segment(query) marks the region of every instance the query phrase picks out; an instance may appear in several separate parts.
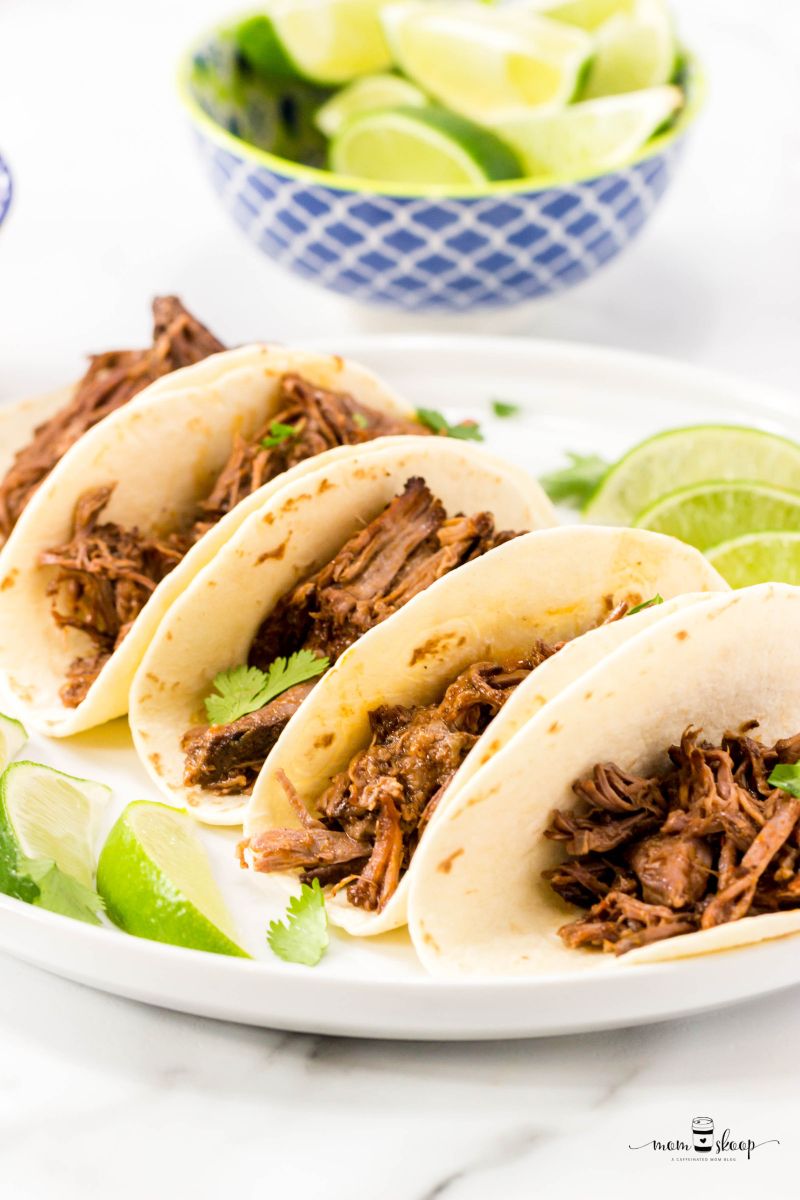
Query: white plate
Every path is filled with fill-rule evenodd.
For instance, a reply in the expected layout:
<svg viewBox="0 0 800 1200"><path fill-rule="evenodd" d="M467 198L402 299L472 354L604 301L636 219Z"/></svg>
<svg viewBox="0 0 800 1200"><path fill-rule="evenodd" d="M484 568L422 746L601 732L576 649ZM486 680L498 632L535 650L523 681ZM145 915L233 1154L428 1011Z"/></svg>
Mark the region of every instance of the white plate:
<svg viewBox="0 0 800 1200"><path fill-rule="evenodd" d="M384 1038L486 1039L567 1033L642 1023L709 1009L800 982L800 945L792 938L700 958L638 968L608 961L583 974L527 980L445 983L424 976L403 933L359 941L334 932L328 955L315 970L280 963L266 948L264 936L269 919L283 914L288 893L284 880L254 880L234 864L235 832L204 832L218 878L238 921L244 945L259 961L236 960L137 940L114 930L89 927L0 896L0 949L58 974L116 994L196 1014L288 1030ZM741 421L790 433L796 412L793 399L757 386L654 359L575 345L504 339L413 338L349 339L328 348L359 359L375 369L414 404L441 409L457 417L474 416L484 424L490 447L537 472L560 465L565 450L596 451L613 457L650 432L684 423ZM128 800L156 796L133 752L124 720L64 742L33 739L24 756L112 784L116 794L108 825ZM490 401L496 398L519 402L524 412L507 420L492 419Z"/></svg>

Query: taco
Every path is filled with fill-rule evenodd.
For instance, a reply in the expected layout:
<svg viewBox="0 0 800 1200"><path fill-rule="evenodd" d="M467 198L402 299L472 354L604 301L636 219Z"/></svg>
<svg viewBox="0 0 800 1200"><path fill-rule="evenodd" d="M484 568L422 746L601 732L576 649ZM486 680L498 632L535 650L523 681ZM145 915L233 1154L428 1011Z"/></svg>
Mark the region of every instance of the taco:
<svg viewBox="0 0 800 1200"><path fill-rule="evenodd" d="M423 964L435 973L485 975L540 974L627 966L721 951L800 931L800 686L800 588L768 583L709 600L663 617L565 690L470 781L423 844L410 898L409 929Z"/></svg>
<svg viewBox="0 0 800 1200"><path fill-rule="evenodd" d="M56 737L75 733L126 713L130 682L146 647L171 603L246 517L289 477L315 468L321 454L347 458L357 447L384 437L428 432L370 371L340 358L268 346L253 346L220 353L159 380L75 441L29 500L0 556L0 663L31 726Z"/></svg>
<svg viewBox="0 0 800 1200"><path fill-rule="evenodd" d="M86 432L163 376L225 350L224 345L186 310L177 296L162 296L153 301L153 345L143 350L111 351L92 356L88 370L77 384L45 396L0 409L0 544L7 539L29 500L63 455Z"/></svg>
<svg viewBox="0 0 800 1200"><path fill-rule="evenodd" d="M405 923L408 883L416 871L417 849L472 775L479 779L510 738L600 658L613 657L617 647L678 605L698 602L697 597L668 601L683 592L704 593L727 588L699 552L670 538L637 531L585 526L536 532L513 540L438 582L346 652L306 702L301 719L287 727L257 781L245 819L245 862L257 873L293 872L306 882L316 878L330 887L330 919L357 935L377 934Z"/></svg>
<svg viewBox="0 0 800 1200"><path fill-rule="evenodd" d="M245 522L164 619L140 668L131 691L130 724L139 754L160 787L202 819L216 823L241 823L247 796L271 750L296 713L302 713L322 674L358 639L393 616L432 585L520 533L554 524L553 508L532 476L458 440L396 438L367 448L287 483Z"/></svg>

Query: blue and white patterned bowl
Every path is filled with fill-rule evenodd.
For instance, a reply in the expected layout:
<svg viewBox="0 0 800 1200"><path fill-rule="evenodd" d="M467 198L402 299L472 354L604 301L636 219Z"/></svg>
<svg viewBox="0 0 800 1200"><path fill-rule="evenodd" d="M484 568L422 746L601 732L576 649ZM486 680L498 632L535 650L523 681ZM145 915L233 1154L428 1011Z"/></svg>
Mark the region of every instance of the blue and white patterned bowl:
<svg viewBox="0 0 800 1200"><path fill-rule="evenodd" d="M275 113L242 111L243 94L228 86L200 87L197 80L218 72L227 52L223 35L206 41L188 57L182 71L181 92L208 175L226 210L260 250L290 270L331 290L368 303L385 303L407 310L443 309L460 311L512 305L560 291L581 282L621 252L644 225L669 184L699 103L697 83L677 125L656 139L629 165L594 178L569 180L542 187L520 180L460 190L396 187L347 178L264 151L238 136L246 129L271 123Z"/></svg>
<svg viewBox="0 0 800 1200"><path fill-rule="evenodd" d="M13 188L12 179L9 167L0 154L0 226L2 224L7 215L10 208L13 192Z"/></svg>

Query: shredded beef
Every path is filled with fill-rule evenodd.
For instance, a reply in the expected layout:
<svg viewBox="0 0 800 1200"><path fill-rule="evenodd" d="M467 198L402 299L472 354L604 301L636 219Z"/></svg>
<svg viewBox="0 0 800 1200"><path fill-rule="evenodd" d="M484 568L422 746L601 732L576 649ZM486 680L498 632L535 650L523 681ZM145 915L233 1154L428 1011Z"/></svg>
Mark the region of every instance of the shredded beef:
<svg viewBox="0 0 800 1200"><path fill-rule="evenodd" d="M177 369L199 361L226 348L187 311L175 296L158 297L153 304L153 345L145 350L112 351L91 357L89 368L68 404L35 429L32 440L16 454L14 461L0 484L0 540L7 538L32 495L67 450L90 428L127 402L156 379Z"/></svg>
<svg viewBox="0 0 800 1200"><path fill-rule="evenodd" d="M281 780L301 820L302 830L276 829L256 835L250 842L254 870L267 872L298 868L304 881L317 877L326 883L348 880L347 893L350 903L371 911L381 910L393 894L439 801L472 747L514 691L536 665L556 651L540 642L527 660L508 666L485 661L471 665L456 678L438 703L412 707L382 705L369 714L372 737L369 746L354 756L346 770L336 775L318 801L316 818L305 815L286 777ZM337 836L335 871L324 833Z"/></svg>
<svg viewBox="0 0 800 1200"><path fill-rule="evenodd" d="M244 498L283 471L306 458L338 445L356 444L390 434L426 433L423 427L412 421L387 415L360 404L348 396L320 389L292 374L282 377L279 412L248 441L237 437L229 459L206 499L200 502L187 530L178 530L168 535L162 545L177 553L172 565L179 560L203 534ZM212 341L211 336L189 317L184 322L172 308L179 303L169 298L155 302L157 339L155 348L170 349L175 368L200 344L201 334ZM114 562L114 546L141 539L137 531L115 526L115 537L107 538L106 555L97 555L91 571L93 582L79 589L81 618L61 622L83 627L103 624L103 614L97 612L95 621L85 619L90 603L101 596L100 578L105 571L110 582L119 571ZM70 665L64 703L73 706L81 701L111 651L77 659ZM262 444L275 422L298 431L266 449ZM76 504L75 529L82 525L77 512L85 504L92 508L97 492L88 492ZM62 589L62 615L68 616L75 587L68 593ZM141 609L153 588L142 586L136 595ZM123 636L136 616L133 593ZM156 573L149 577L153 587L164 575L159 562L154 563ZM59 565L52 553L41 558L42 565ZM146 576L151 557L139 563L141 577ZM222 783L221 791L240 790L231 780ZM253 741L252 730L248 731L243 747ZM73 579L80 573L80 566L71 566ZM267 722L262 721L260 737L265 738ZM69 547L64 549L71 560L76 558ZM252 769L248 775L250 784L254 776Z"/></svg>
<svg viewBox="0 0 800 1200"><path fill-rule="evenodd" d="M448 518L442 503L434 497L422 479L411 478L403 491L372 521L350 539L329 563L294 587L277 601L257 632L250 650L248 664L266 671L275 659L303 649L328 658L331 665L353 642L443 575L513 536L507 532L496 533L490 513ZM227 725L192 728L181 741L186 755L184 779L188 786L198 785L221 794L250 791L260 768L275 741L314 684L282 694L263 708ZM295 693L298 701L286 702Z"/></svg>
<svg viewBox="0 0 800 1200"><path fill-rule="evenodd" d="M800 905L800 800L769 784L769 775L778 763L796 763L800 757L800 734L767 748L750 735L752 721L738 734L726 734L720 747L701 740L699 731L688 727L679 745L670 747L668 769L644 778L628 774L614 764L597 764L591 775L572 785L579 802L574 810L554 812L545 836L562 842L569 858L544 874L553 889L566 901L589 911L558 931L568 947L590 946L620 954L651 942L757 915Z"/></svg>
<svg viewBox="0 0 800 1200"><path fill-rule="evenodd" d="M357 445L384 436L407 434L423 435L429 432L416 421L384 413L359 403L349 395L317 387L295 374L286 374L281 381L281 395L276 413L249 440L237 435L229 458L207 498L199 506L194 536L200 536L242 500L278 475L307 459L339 446ZM264 446L263 441L269 442L271 429L277 426L284 427L276 444ZM288 427L296 432L292 435L284 435Z"/></svg>
<svg viewBox="0 0 800 1200"><path fill-rule="evenodd" d="M75 509L73 536L66 544L44 552L40 560L43 565L57 568L57 573L48 588L52 601L53 616L59 626L75 628L87 635L95 648L94 654L74 660L67 672L67 681L59 694L65 706L74 707L80 703L107 660L122 640L157 584L181 559L181 550L169 543L144 535L135 528L127 529L111 522L100 523L99 518L111 498L114 486L104 486L83 494Z"/></svg>

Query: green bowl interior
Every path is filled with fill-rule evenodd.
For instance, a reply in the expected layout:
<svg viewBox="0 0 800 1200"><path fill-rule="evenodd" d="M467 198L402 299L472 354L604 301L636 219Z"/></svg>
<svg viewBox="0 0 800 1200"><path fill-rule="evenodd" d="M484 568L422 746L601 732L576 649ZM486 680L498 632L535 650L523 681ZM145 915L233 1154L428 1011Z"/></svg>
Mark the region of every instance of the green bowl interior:
<svg viewBox="0 0 800 1200"><path fill-rule="evenodd" d="M556 177L519 179L457 189L427 185L377 184L373 181L339 175L325 168L325 140L313 124L313 113L333 91L302 81L268 81L252 72L237 54L230 23L209 32L188 51L179 68L179 96L195 125L209 138L233 154L281 175L342 191L357 191L374 195L429 198L444 197L465 198L541 191L564 185L602 177L606 173ZM688 97L676 120L650 140L624 167L655 157L681 138L703 105L706 83L696 58L682 52L680 81Z"/></svg>

